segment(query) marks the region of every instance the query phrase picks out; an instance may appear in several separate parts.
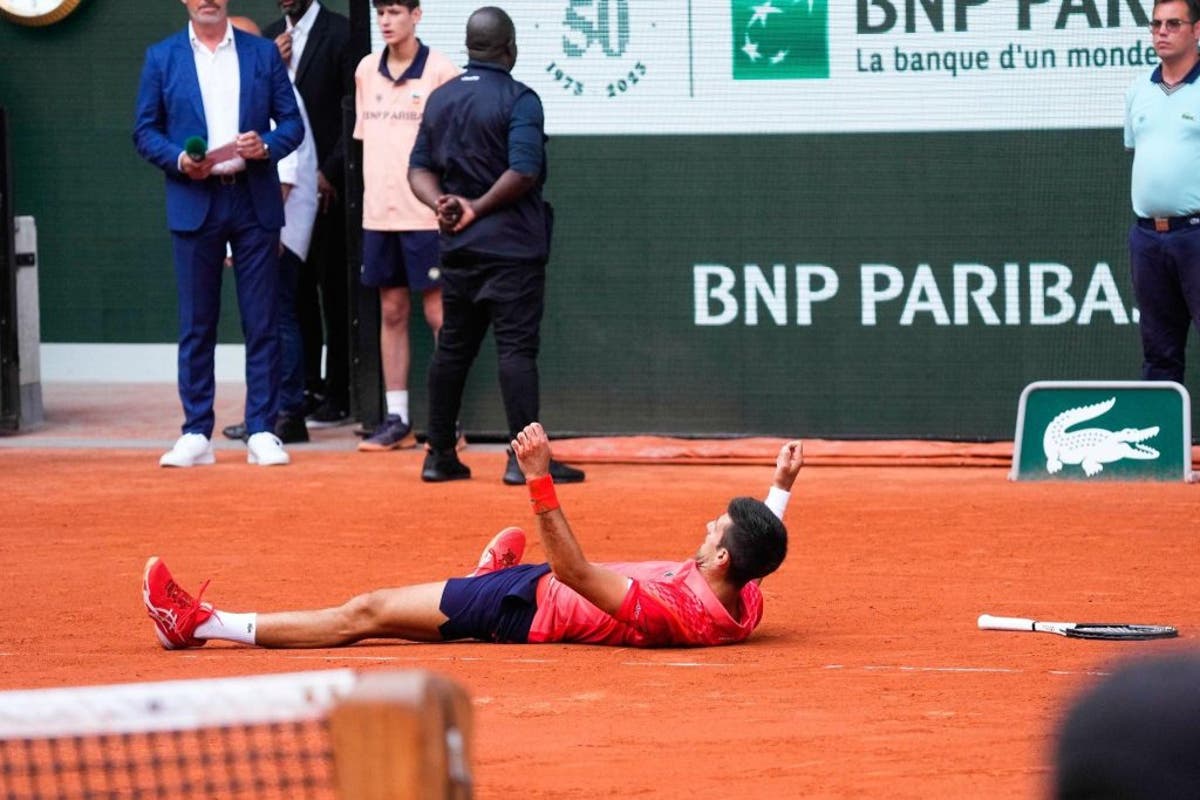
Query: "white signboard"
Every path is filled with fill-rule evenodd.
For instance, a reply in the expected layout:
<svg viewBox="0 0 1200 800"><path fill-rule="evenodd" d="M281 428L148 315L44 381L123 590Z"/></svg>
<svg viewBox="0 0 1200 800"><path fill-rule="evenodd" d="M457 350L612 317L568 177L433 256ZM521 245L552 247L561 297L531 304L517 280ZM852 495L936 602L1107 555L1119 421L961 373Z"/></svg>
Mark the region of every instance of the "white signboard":
<svg viewBox="0 0 1200 800"><path fill-rule="evenodd" d="M514 75L540 93L550 134L732 134L991 130L1119 127L1122 123L1124 91L1133 79L1148 74L1157 63L1147 27L1153 0L661 0L528 0L506 6L516 25L519 56ZM427 43L465 64L464 31L467 16L482 4L479 0L440 0L425 7L417 33Z"/></svg>

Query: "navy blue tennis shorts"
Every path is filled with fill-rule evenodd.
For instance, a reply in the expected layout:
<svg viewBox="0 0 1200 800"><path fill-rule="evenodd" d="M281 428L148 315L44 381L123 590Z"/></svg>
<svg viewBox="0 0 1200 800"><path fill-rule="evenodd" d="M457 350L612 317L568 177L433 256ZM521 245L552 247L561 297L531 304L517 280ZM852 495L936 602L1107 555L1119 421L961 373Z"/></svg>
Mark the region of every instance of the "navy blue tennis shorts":
<svg viewBox="0 0 1200 800"><path fill-rule="evenodd" d="M526 643L537 605L536 601L538 581L551 571L548 564L517 565L472 578L452 578L447 580L439 608L449 619L438 628L444 640L472 639L501 643Z"/></svg>
<svg viewBox="0 0 1200 800"><path fill-rule="evenodd" d="M437 231L418 231L404 232L363 230L362 243L362 264L359 279L364 286L375 288L406 287L415 292L424 292L439 288L441 284L439 235Z"/></svg>

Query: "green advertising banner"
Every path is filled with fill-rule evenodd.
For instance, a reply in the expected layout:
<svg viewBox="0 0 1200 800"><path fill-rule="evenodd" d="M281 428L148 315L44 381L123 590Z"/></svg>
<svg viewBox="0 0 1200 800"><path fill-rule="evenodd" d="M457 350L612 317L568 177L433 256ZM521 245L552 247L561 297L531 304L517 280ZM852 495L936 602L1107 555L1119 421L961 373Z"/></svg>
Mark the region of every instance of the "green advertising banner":
<svg viewBox="0 0 1200 800"><path fill-rule="evenodd" d="M1130 159L1122 143L1123 90L1152 68L1147 0L941 3L892 0L727 0L681 4L671 0L538 0L512 7L521 52L515 74L541 95L549 134L546 196L557 209L539 361L543 420L555 435L649 433L657 434L1009 440L1020 392L1033 381L1131 381L1140 377L1141 349L1128 265ZM183 6L89 1L63 23L41 31L0 24L0 96L10 112L15 212L38 219L42 342L57 345L168 345L176 340L178 313L161 173L138 158L130 142L134 96L145 46L184 27ZM472 433L501 434L505 428L490 343L472 372L461 419ZM461 63L464 19L477 4L449 0L424 9L418 35ZM425 424L425 372L432 343L419 315L413 315L412 404L418 429ZM227 281L220 342L237 345L241 337L231 279ZM243 0L237 8L264 24L279 14L270 0ZM1200 392L1195 367L1186 385Z"/></svg>
<svg viewBox="0 0 1200 800"><path fill-rule="evenodd" d="M1130 480L1191 481L1190 400L1185 388L1174 382L1043 382L1032 383L1022 394L1019 404L1011 479L1036 480L1126 481Z"/></svg>

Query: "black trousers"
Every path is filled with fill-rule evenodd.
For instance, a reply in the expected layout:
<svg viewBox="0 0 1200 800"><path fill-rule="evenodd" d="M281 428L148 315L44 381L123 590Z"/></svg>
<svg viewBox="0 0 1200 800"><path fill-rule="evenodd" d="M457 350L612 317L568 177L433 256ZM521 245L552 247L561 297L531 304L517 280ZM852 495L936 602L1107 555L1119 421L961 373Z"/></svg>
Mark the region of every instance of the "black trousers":
<svg viewBox="0 0 1200 800"><path fill-rule="evenodd" d="M1144 380L1169 380L1183 383L1185 371L1185 351L1190 328L1194 326L1200 331L1200 225L1167 232L1159 232L1135 225L1129 231L1132 282L1140 316L1139 326L1143 347L1142 376Z"/></svg>
<svg viewBox="0 0 1200 800"><path fill-rule="evenodd" d="M545 263L517 263L457 255L443 258L443 323L429 370L429 440L432 448L450 450L455 444L455 424L460 414L465 381L490 325L496 343L500 386L510 437L539 417L539 379L536 361L540 345L540 325L544 309Z"/></svg>
<svg viewBox="0 0 1200 800"><path fill-rule="evenodd" d="M345 210L340 197L327 212L318 214L314 228L312 247L300 274L297 295L297 310L303 342L306 387L323 393L342 409L349 409L349 272L346 249ZM321 366L322 345L325 347L325 368L323 381Z"/></svg>

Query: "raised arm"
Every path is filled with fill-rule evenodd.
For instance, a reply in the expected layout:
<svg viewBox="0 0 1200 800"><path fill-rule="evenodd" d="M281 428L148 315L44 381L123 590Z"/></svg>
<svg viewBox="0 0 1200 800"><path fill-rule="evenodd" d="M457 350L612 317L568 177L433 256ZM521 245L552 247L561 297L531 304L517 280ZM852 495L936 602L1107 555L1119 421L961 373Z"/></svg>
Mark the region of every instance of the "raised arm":
<svg viewBox="0 0 1200 800"><path fill-rule="evenodd" d="M776 466L772 484L764 501L765 505L782 521L790 498L791 489L803 464L803 443L798 439L786 443L782 446L776 460ZM762 578L754 580L755 584L761 584Z"/></svg>
<svg viewBox="0 0 1200 800"><path fill-rule="evenodd" d="M629 578L587 561L558 503L549 471L551 452L549 440L541 425L535 422L525 427L510 444L525 475L538 525L538 530L552 570L558 579L605 612L614 615L618 612L628 592L631 582Z"/></svg>
<svg viewBox="0 0 1200 800"><path fill-rule="evenodd" d="M803 463L803 443L797 439L788 442L782 446L776 460L776 467L771 487L764 502L778 518L782 520L790 497L790 492Z"/></svg>

